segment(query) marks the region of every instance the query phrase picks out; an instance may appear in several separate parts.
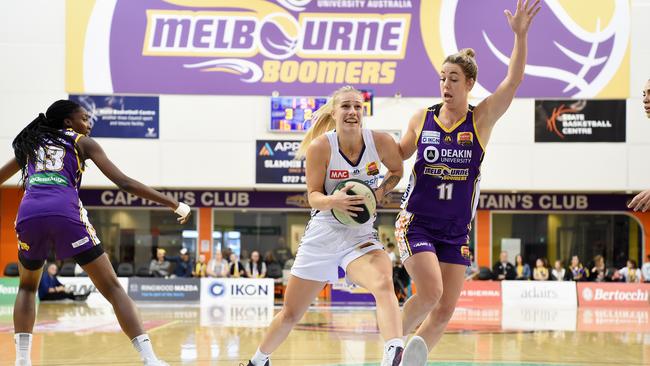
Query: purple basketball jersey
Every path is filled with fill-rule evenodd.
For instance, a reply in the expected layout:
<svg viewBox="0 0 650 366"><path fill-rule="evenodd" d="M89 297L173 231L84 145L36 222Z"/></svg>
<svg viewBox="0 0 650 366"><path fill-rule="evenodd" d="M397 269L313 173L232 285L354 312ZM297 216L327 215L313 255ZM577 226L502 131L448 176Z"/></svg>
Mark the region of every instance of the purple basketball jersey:
<svg viewBox="0 0 650 366"><path fill-rule="evenodd" d="M473 106L470 107L465 117L458 121L450 128L444 127L438 118L442 104L438 104L427 110L417 138L417 152L416 161L407 188L403 197L402 208L418 217L425 219L433 225L430 229L444 233L444 237L438 239L453 244L466 244L471 222L475 212L479 196L480 168L484 153L483 145L476 131L476 127L473 117Z"/></svg>
<svg viewBox="0 0 650 366"><path fill-rule="evenodd" d="M78 194L82 173L81 161L72 141L64 140L41 147L37 151L38 161L29 161L27 168L28 175L26 183L25 193L18 211L17 223L35 217L50 216L63 216L79 220L83 210ZM76 142L82 136L68 129L64 134Z"/></svg>

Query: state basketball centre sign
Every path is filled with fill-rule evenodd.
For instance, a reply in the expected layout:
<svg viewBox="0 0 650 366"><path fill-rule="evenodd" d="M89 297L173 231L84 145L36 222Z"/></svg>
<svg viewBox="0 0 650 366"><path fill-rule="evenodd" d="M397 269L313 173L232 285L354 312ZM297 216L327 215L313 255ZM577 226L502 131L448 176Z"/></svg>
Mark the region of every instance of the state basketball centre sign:
<svg viewBox="0 0 650 366"><path fill-rule="evenodd" d="M506 74L514 36L503 15L504 8L514 11L514 3L501 0L464 1L460 0L215 0L82 1L66 0L66 91L78 94L168 94L269 95L278 90L284 95L328 95L343 83L374 91L378 97L393 96L398 92L407 97L439 96L438 79L445 57L465 47L474 47L482 71L471 93L480 99L493 92ZM607 1L608 6L593 6L590 0L545 3L527 35L536 48L528 54L525 79L518 90L518 97L595 98L628 98L629 91L630 1Z"/></svg>
<svg viewBox="0 0 650 366"><path fill-rule="evenodd" d="M626 100L536 100L535 105L535 142L626 142Z"/></svg>

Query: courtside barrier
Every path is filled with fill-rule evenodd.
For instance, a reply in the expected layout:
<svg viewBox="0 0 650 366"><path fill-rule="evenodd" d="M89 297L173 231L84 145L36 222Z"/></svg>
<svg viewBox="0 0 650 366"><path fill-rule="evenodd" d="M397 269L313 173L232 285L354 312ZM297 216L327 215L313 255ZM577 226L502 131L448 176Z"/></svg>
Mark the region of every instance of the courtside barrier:
<svg viewBox="0 0 650 366"><path fill-rule="evenodd" d="M619 308L623 307L628 308L650 308L650 283L610 283L582 282L577 284L577 291L579 307L600 307Z"/></svg>
<svg viewBox="0 0 650 366"><path fill-rule="evenodd" d="M128 284L128 294L133 300L140 301L171 302L198 302L200 298L200 280L197 278L172 278L168 279L162 278L148 278L130 277Z"/></svg>
<svg viewBox="0 0 650 366"><path fill-rule="evenodd" d="M274 300L274 279L220 278L201 278L201 305L232 303L268 303L273 304Z"/></svg>
<svg viewBox="0 0 650 366"><path fill-rule="evenodd" d="M489 281L465 281L460 297L457 304L457 307L501 307L502 303L502 295L501 282Z"/></svg>
<svg viewBox="0 0 650 366"><path fill-rule="evenodd" d="M537 281L502 281L502 299L504 308L515 306L524 306L559 308L577 308L576 289L575 282Z"/></svg>

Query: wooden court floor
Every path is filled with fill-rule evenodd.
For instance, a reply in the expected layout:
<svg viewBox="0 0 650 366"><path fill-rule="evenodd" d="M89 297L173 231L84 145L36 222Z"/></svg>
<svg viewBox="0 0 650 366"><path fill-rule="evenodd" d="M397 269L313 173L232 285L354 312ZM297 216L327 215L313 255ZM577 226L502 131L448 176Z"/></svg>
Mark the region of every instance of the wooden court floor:
<svg viewBox="0 0 650 366"><path fill-rule="evenodd" d="M447 332L436 349L430 355L429 364L461 366L475 365L650 365L650 310L595 309L565 310L541 309L500 309L458 309ZM238 365L254 352L277 308L270 305L240 305L203 307L189 305L165 306L140 305L141 313L157 354L172 365ZM32 356L34 365L140 365L137 354L119 329L111 309L105 306L91 307L85 304L69 303L44 303L39 305ZM383 344L377 332L373 310L330 306L314 306L272 358L273 366L326 365L370 366L379 364ZM0 307L0 365L13 365L14 354L11 306Z"/></svg>

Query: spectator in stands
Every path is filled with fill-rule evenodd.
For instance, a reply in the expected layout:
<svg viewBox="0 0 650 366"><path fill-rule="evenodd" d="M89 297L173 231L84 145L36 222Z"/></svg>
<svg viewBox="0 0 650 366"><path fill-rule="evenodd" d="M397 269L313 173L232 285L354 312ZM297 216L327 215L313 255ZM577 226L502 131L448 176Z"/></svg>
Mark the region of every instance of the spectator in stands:
<svg viewBox="0 0 650 366"><path fill-rule="evenodd" d="M198 259L195 265L192 274L193 278L194 277L202 278L207 276L207 267L206 258L204 254L200 254Z"/></svg>
<svg viewBox="0 0 650 366"><path fill-rule="evenodd" d="M227 277L228 273L229 267L227 260L225 260L221 251L217 251L212 259L208 262L206 272L208 276L213 277Z"/></svg>
<svg viewBox="0 0 650 366"><path fill-rule="evenodd" d="M549 270L546 266L544 260L545 259L539 258L536 261L536 265L533 271L533 279L539 281L545 281L549 280L550 275Z"/></svg>
<svg viewBox="0 0 650 366"><path fill-rule="evenodd" d="M508 262L508 254L505 250L500 253L500 261L494 264L493 269L492 268L494 279L499 280L514 280L516 276L515 268L512 264Z"/></svg>
<svg viewBox="0 0 650 366"><path fill-rule="evenodd" d="M292 254L290 249L287 245L284 236L278 237L276 246L274 250L274 258L279 262L280 266L284 266L285 262L291 258L292 258Z"/></svg>
<svg viewBox="0 0 650 366"><path fill-rule="evenodd" d="M84 294L75 294L66 290L62 283L58 279L56 275L58 270L56 263L51 263L47 266L47 270L43 272L39 285L38 292L39 299L42 301L57 300L69 299L77 301L85 301L89 295L90 291Z"/></svg>
<svg viewBox="0 0 650 366"><path fill-rule="evenodd" d="M644 263L643 264L641 270L644 283L645 282L650 282L650 254L648 254L647 257L647 261Z"/></svg>
<svg viewBox="0 0 650 366"><path fill-rule="evenodd" d="M247 250L242 250L239 259L244 268L247 268L250 261L250 255Z"/></svg>
<svg viewBox="0 0 650 366"><path fill-rule="evenodd" d="M156 258L151 260L149 268L150 273L154 277L161 277L165 278L169 277L169 274L171 263L165 259L166 250L162 248L158 248L156 252Z"/></svg>
<svg viewBox="0 0 650 366"><path fill-rule="evenodd" d="M389 241L385 247L385 249L391 261L393 267L394 267L397 260L397 256L395 253L395 247L393 243Z"/></svg>
<svg viewBox="0 0 650 366"><path fill-rule="evenodd" d="M283 266L283 269L287 270L291 270L292 267L294 263L295 259L295 254L294 252L293 256L286 261Z"/></svg>
<svg viewBox="0 0 650 366"><path fill-rule="evenodd" d="M531 277L531 270L529 265L523 261L523 257L521 254L517 254L515 258L515 270L516 274L515 279L518 280L529 280Z"/></svg>
<svg viewBox="0 0 650 366"><path fill-rule="evenodd" d="M264 262L267 268L267 277L269 278L278 279L282 278L282 266L275 258L272 251L267 251L264 257Z"/></svg>
<svg viewBox="0 0 650 366"><path fill-rule="evenodd" d="M570 281L572 280L571 275L571 271L567 271L563 266L562 261L558 259L558 260L555 261L553 270L551 272L551 280L556 281Z"/></svg>
<svg viewBox="0 0 650 366"><path fill-rule="evenodd" d="M245 263L246 276L249 278L266 278L267 268L265 262L261 260L259 252L255 250L251 252L250 259L246 265Z"/></svg>
<svg viewBox="0 0 650 366"><path fill-rule="evenodd" d="M231 255L233 252L231 248L227 247L222 250L223 259L224 258L228 262L228 266L230 265L230 261Z"/></svg>
<svg viewBox="0 0 650 366"><path fill-rule="evenodd" d="M572 280L577 281L586 281L589 276L589 272L585 269L577 255L573 255L571 261L570 269L572 277Z"/></svg>
<svg viewBox="0 0 650 366"><path fill-rule="evenodd" d="M627 266L622 268L618 271L622 278L623 282L632 283L636 283L640 282L642 277L641 270L637 268L636 261L632 260L633 259L628 259Z"/></svg>
<svg viewBox="0 0 650 366"><path fill-rule="evenodd" d="M466 267L465 275L465 279L466 281L475 279L478 275L480 271L478 266L475 260L474 259L473 252L469 251L470 259L470 265Z"/></svg>
<svg viewBox="0 0 650 366"><path fill-rule="evenodd" d="M180 256L169 257L165 256L165 259L176 264L173 272L172 277L178 277L183 278L192 277L193 266L191 262L189 257L189 253L187 248L182 248L179 252Z"/></svg>
<svg viewBox="0 0 650 366"><path fill-rule="evenodd" d="M242 264L239 260L236 254L237 253L232 252L230 256L230 264L229 277L235 278L246 277L245 267Z"/></svg>
<svg viewBox="0 0 650 366"><path fill-rule="evenodd" d="M605 265L604 257L601 255L596 255L594 258L594 265L591 270L589 277L589 281L598 282L602 282L609 281L607 274L607 269Z"/></svg>

